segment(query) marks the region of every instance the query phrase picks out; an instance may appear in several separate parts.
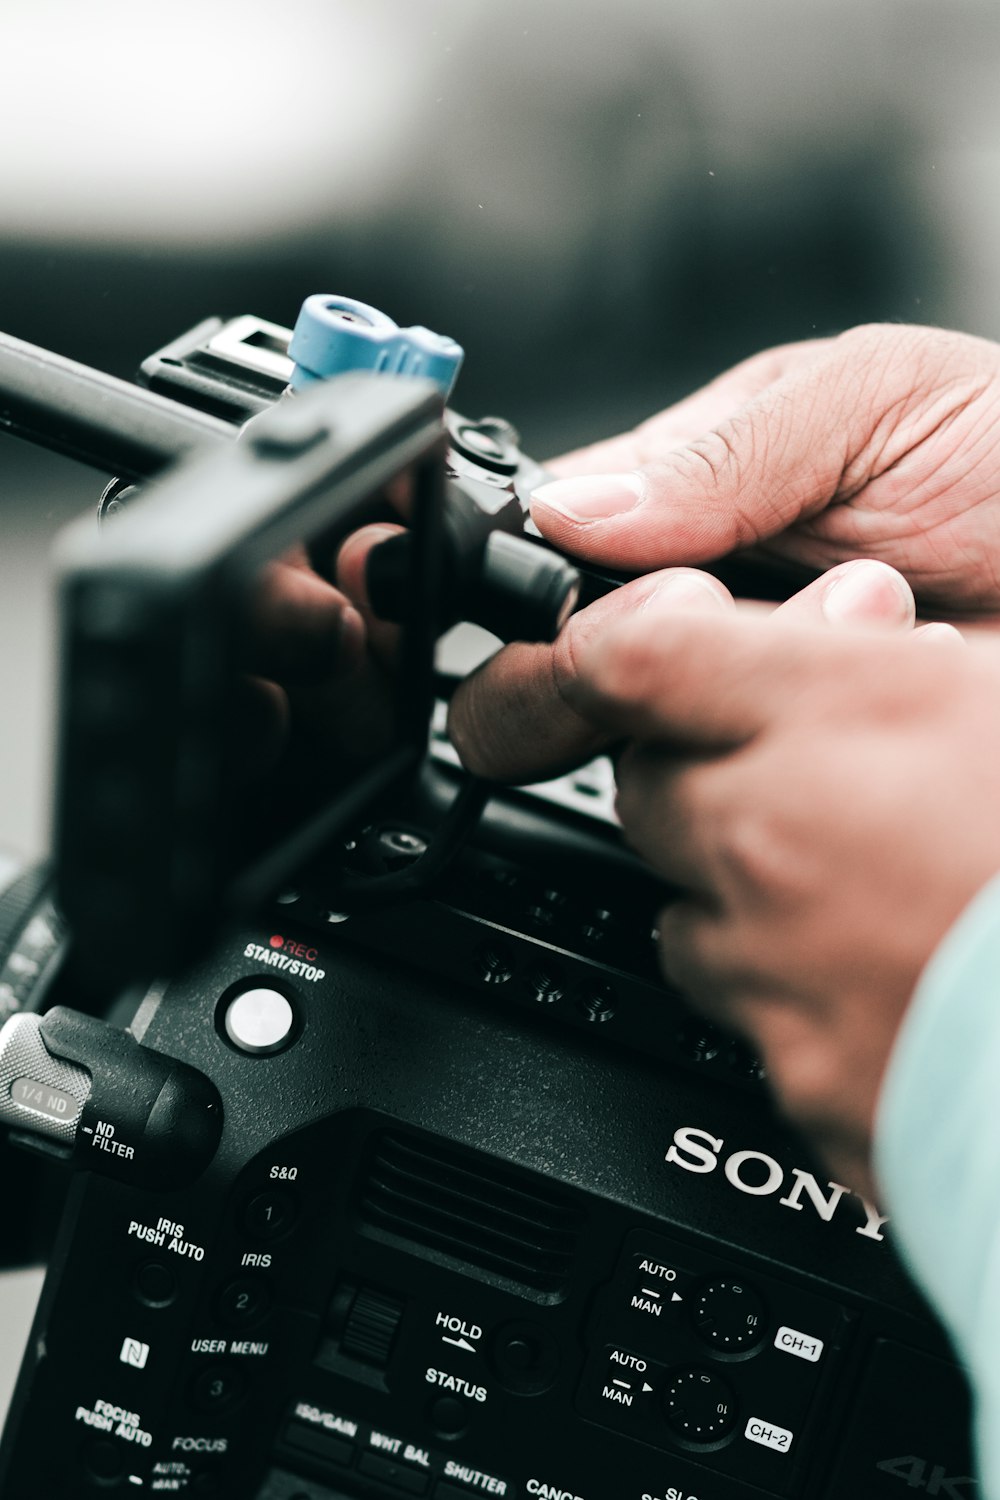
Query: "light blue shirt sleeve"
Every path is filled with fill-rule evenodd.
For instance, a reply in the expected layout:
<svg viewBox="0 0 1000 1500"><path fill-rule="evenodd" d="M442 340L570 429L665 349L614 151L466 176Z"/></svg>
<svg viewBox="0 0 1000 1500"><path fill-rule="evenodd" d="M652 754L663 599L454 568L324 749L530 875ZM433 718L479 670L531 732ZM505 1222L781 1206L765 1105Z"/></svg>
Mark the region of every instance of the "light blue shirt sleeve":
<svg viewBox="0 0 1000 1500"><path fill-rule="evenodd" d="M943 940L924 971L894 1049L881 1094L876 1125L875 1169L901 1252L946 1325L970 1373L975 1394L978 1459L985 1500L1000 1500L1000 875L979 893Z"/></svg>

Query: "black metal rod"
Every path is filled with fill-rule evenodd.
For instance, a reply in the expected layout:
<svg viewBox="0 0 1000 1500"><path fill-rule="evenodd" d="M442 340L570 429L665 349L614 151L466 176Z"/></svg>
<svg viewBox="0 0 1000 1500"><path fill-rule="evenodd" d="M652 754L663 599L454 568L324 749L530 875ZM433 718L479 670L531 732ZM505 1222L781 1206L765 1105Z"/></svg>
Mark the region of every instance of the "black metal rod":
<svg viewBox="0 0 1000 1500"><path fill-rule="evenodd" d="M107 473L137 481L151 476L197 446L234 439L236 428L230 423L5 334L0 334L0 428Z"/></svg>

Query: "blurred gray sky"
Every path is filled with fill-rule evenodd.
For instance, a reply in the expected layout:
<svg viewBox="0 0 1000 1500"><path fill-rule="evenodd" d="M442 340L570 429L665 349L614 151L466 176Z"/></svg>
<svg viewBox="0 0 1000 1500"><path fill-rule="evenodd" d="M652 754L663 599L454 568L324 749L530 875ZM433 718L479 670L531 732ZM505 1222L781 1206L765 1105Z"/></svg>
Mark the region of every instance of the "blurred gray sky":
<svg viewBox="0 0 1000 1500"><path fill-rule="evenodd" d="M93 0L82 8L58 0L7 0L0 13L0 48L5 61L0 120L6 147L0 158L0 238L229 249L373 222L391 203L421 204L452 247L452 261L489 253L495 239L530 244L538 267L564 268L606 204L618 205L624 187L643 186L661 196L690 172L712 173L719 200L759 170L811 153L822 160L856 139L901 148L918 194L950 216L971 312L1000 246L996 185L1000 139L1000 8L991 0L672 0L285 0L279 7L256 0ZM620 174L595 184L590 170L608 134L617 135Z"/></svg>

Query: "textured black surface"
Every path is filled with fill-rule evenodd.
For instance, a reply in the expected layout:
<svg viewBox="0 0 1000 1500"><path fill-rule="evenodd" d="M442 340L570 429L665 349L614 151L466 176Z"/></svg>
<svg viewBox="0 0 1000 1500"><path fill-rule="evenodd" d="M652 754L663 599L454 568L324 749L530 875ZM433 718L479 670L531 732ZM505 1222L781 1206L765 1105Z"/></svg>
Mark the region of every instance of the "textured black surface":
<svg viewBox="0 0 1000 1500"><path fill-rule="evenodd" d="M189 1472L217 1478L223 1500L298 1493L262 1476L273 1453L280 1467L352 1495L380 1495L394 1465L461 1489L463 1475L486 1474L521 1500L528 1477L561 1474L570 1493L591 1500L638 1500L666 1483L717 1500L823 1495L842 1421L873 1341L886 1338L934 1357L958 1412L964 1397L942 1341L859 1202L837 1192L760 1097L649 1061L591 1035L547 1026L459 986L352 947L342 925L319 938L278 907L272 918L224 942L214 960L137 1017L144 1044L197 1064L218 1086L226 1122L219 1150L203 1178L187 1191L146 1193L109 1181L78 1181L35 1329L46 1358L28 1361L0 1463L0 1479L14 1496L27 1483L80 1484L80 1447L99 1399L135 1412L151 1446L126 1450L134 1472L179 1459L174 1439L200 1435L226 1449L188 1454ZM569 1229L570 1256L547 1291L529 1286L488 1254L488 1239L463 1243L463 1213L450 1188L473 1185L465 1226L502 1225L512 1206L542 1205ZM234 1051L221 1037L216 1014L234 984L251 976L281 988L298 1012L297 1041L281 1054L255 1058ZM745 1282L767 1315L767 1337L733 1358L702 1337L685 1307L701 1287ZM368 1191L380 1159L401 1152L428 1165L444 1197L411 1196L405 1224L371 1214ZM708 1371L737 1418L693 1439L659 1412L685 1371ZM399 1323L373 1346L343 1342L344 1311L361 1294L362 1306L402 1306ZM649 1378L634 1411L609 1399L608 1359L615 1349L645 1360ZM177 1275L178 1295L168 1310L139 1303L129 1289L147 1260L166 1259ZM325 979L284 978L254 956L288 941L312 945ZM878 1500L886 1474L868 1462L866 1436L852 1470L852 1500ZM822 1361L801 1364L773 1346L780 1325L823 1342ZM788 1454L743 1437L749 1421L793 1434ZM150 1345L150 1363L140 1374L118 1358L125 1337ZM428 1237L426 1213L445 1201L454 1233ZM683 1294L650 1313L649 1274ZM902 1390L893 1429L920 1438L906 1414L922 1408ZM811 1168L819 1201L836 1205L824 1219L800 1181ZM234 1340L232 1316L242 1288L250 1309ZM320 1432L336 1437L336 1454L321 1453ZM951 1423L952 1452L964 1452L964 1436ZM530 1242L535 1208L520 1217ZM224 1394L209 1412L212 1383Z"/></svg>

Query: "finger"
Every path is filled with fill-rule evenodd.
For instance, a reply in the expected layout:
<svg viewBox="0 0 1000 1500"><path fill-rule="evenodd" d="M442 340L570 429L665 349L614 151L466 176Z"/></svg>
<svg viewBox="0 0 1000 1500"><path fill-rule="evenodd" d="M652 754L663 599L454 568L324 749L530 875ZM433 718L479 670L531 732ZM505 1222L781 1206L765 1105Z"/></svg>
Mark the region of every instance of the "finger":
<svg viewBox="0 0 1000 1500"><path fill-rule="evenodd" d="M336 562L336 582L356 608L363 621L367 640L378 661L388 665L394 660L400 636L400 628L383 620L372 611L368 592L366 572L371 551L378 545L400 534L405 528L394 524L380 523L363 527L344 541L339 551Z"/></svg>
<svg viewBox="0 0 1000 1500"><path fill-rule="evenodd" d="M844 1057L832 1046L826 1028L816 1026L815 1017L780 986L768 987L766 974L744 960L742 942L727 931L727 924L695 901L674 903L659 918L661 968L694 1008L731 1033L742 1036L763 1066L770 1091L785 1115L813 1144L839 1182L847 1183L871 1197L873 1190L870 1169L870 1108L865 1101L869 1089L876 1093L878 1080L868 1081L863 1060L846 1070Z"/></svg>
<svg viewBox="0 0 1000 1500"><path fill-rule="evenodd" d="M721 422L779 378L810 361L827 348L831 340L819 339L774 347L742 361L695 392L625 434L579 449L550 462L545 466L558 476L605 474L638 467L677 446L692 441Z"/></svg>
<svg viewBox="0 0 1000 1500"><path fill-rule="evenodd" d="M915 620L915 602L912 590L901 574L886 564L869 559L858 559L837 565L779 606L773 613L772 618L787 622L836 626L858 626L869 629L910 630Z"/></svg>
<svg viewBox="0 0 1000 1500"><path fill-rule="evenodd" d="M957 628L949 623L936 621L918 625L913 633L914 637L919 639L922 644L939 645L946 647L953 647L957 645L964 647L966 643L964 636Z"/></svg>
<svg viewBox="0 0 1000 1500"><path fill-rule="evenodd" d="M287 695L275 682L245 675L237 680L232 714L227 725L227 747L233 774L240 785L251 785L264 777L278 762L289 732L289 709Z"/></svg>
<svg viewBox="0 0 1000 1500"><path fill-rule="evenodd" d="M543 534L568 553L626 569L703 562L753 545L824 509L833 499L853 493L866 479L853 460L864 454L886 411L894 411L914 385L901 360L893 360L895 332L860 328L814 351L698 436L667 452L660 450L628 472L560 479L537 490L532 500L532 516ZM902 343L908 330L897 331Z"/></svg>
<svg viewBox="0 0 1000 1500"><path fill-rule="evenodd" d="M659 621L652 606L645 617L616 621L600 634L573 638L573 658L559 685L569 704L589 721L604 726L609 734L701 751L733 749L753 738L791 701L811 694L816 700L816 716L822 716L823 700L817 697L817 660L822 660L825 676L850 671L860 693L892 681L894 652L908 653L909 637L880 636L858 631L832 632L806 626L788 631L773 617L679 614ZM908 658L900 654L901 670Z"/></svg>
<svg viewBox="0 0 1000 1500"><path fill-rule="evenodd" d="M629 845L669 885L700 898L707 908L715 905L717 890L712 868L712 851L720 844L720 817L725 820L729 782L725 765L716 756L704 757L672 752L655 747L631 745L616 759L616 809Z"/></svg>
<svg viewBox="0 0 1000 1500"><path fill-rule="evenodd" d="M328 782L336 777L338 766L350 772L359 764L385 753L391 747L396 730L396 699L385 673L369 652L365 651L351 671L337 674L323 686L298 688L290 693L291 710L298 743L313 765L322 768Z"/></svg>
<svg viewBox="0 0 1000 1500"><path fill-rule="evenodd" d="M660 911L657 921L659 963L665 977L698 1010L733 1031L742 1030L742 1003L757 987L756 977L750 972L738 948L729 941L729 919L714 903L697 895L676 898Z"/></svg>
<svg viewBox="0 0 1000 1500"><path fill-rule="evenodd" d="M273 679L288 685L319 680L343 665L355 639L345 617L350 605L344 595L310 569L303 561L291 556L265 565L256 581L248 611L245 659L248 669L260 677Z"/></svg>
<svg viewBox="0 0 1000 1500"><path fill-rule="evenodd" d="M572 679L575 643L598 638L612 623L634 616L641 621L654 604L659 621L677 612L727 612L733 609L733 598L717 579L691 569L674 569L637 580L609 594L571 618L555 644L516 643L501 650L460 685L453 698L449 715L449 734L465 766L476 774L503 781L524 781L554 775L584 761L608 746L615 738L568 699L565 685Z"/></svg>

